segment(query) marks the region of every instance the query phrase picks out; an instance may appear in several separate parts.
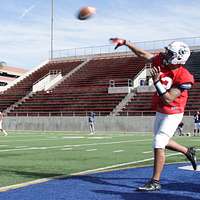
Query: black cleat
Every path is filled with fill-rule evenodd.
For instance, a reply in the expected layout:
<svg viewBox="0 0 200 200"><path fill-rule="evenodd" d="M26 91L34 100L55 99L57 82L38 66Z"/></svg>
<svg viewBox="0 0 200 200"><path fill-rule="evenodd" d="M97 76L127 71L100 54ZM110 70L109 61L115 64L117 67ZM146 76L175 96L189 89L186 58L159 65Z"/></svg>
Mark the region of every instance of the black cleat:
<svg viewBox="0 0 200 200"><path fill-rule="evenodd" d="M157 191L161 189L161 185L160 185L159 181L151 180L143 186L142 187L138 187L137 190L138 191L145 191L143 192L147 191L145 192L152 191Z"/></svg>
<svg viewBox="0 0 200 200"><path fill-rule="evenodd" d="M196 170L197 168L196 153L196 149L193 147L189 147L187 152L186 155L187 159L191 162L193 169Z"/></svg>

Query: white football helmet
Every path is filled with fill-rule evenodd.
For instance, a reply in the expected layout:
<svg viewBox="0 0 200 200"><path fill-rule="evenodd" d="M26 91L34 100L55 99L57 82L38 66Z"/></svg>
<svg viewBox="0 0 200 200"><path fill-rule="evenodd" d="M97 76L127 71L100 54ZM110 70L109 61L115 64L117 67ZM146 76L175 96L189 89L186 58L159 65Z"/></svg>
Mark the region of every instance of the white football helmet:
<svg viewBox="0 0 200 200"><path fill-rule="evenodd" d="M167 64L174 64L172 65L181 64L185 64L188 59L190 55L190 50L187 44L178 41L174 41L171 43L166 47L165 48L165 55L164 62Z"/></svg>

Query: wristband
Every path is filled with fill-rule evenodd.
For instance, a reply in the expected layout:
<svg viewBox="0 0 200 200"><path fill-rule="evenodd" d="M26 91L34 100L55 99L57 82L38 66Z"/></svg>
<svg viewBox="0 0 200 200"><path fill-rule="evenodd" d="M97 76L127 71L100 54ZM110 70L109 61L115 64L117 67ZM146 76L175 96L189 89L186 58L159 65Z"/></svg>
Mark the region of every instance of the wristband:
<svg viewBox="0 0 200 200"><path fill-rule="evenodd" d="M160 81L156 81L154 84L157 91L159 95L160 96L166 93L167 91Z"/></svg>

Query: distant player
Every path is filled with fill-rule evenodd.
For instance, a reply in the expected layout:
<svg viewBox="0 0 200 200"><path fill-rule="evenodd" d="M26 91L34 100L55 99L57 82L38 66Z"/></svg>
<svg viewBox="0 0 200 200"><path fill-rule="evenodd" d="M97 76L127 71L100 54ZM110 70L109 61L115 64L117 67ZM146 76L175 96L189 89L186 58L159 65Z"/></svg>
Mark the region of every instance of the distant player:
<svg viewBox="0 0 200 200"><path fill-rule="evenodd" d="M177 132L179 136L184 136L183 132L183 128L184 124L183 122L180 122L177 128L176 132Z"/></svg>
<svg viewBox="0 0 200 200"><path fill-rule="evenodd" d="M90 112L88 118L89 127L90 131L90 134L95 134L95 113L94 112Z"/></svg>
<svg viewBox="0 0 200 200"><path fill-rule="evenodd" d="M4 113L0 112L0 131L3 132L4 136L7 136L9 134L3 129L2 125L3 121L3 114Z"/></svg>
<svg viewBox="0 0 200 200"><path fill-rule="evenodd" d="M200 114L198 110L194 115L194 130L193 135L195 136L199 135L200 123Z"/></svg>
<svg viewBox="0 0 200 200"><path fill-rule="evenodd" d="M161 189L160 181L160 177L164 166L165 160L165 148L183 153L188 159L192 164L194 171L197 167L196 161L195 150L193 147L188 148L177 143L172 139L172 137L178 126L178 125L182 120L185 107L188 97L188 91L192 86L194 82L193 76L183 66L188 59L190 55L190 50L188 46L182 42L175 41L171 43L165 48L165 52L161 52L157 54L153 54L137 47L130 42L123 39L117 38L111 38L111 41L116 45L115 49L123 45L127 46L133 52L138 56L144 58L148 62L152 62L152 68L150 69L150 73L154 83L157 92L154 96L153 102L156 108L156 115L154 125L154 168L152 178L145 185L138 188L138 191L153 191Z"/></svg>

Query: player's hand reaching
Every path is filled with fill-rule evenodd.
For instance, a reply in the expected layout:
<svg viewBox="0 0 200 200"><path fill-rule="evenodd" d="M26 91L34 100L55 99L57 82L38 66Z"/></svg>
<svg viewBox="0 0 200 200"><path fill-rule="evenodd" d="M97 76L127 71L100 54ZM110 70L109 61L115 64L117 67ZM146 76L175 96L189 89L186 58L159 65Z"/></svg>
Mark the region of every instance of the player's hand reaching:
<svg viewBox="0 0 200 200"><path fill-rule="evenodd" d="M150 69L150 73L154 83L160 80L161 70L159 66L157 67L153 67Z"/></svg>
<svg viewBox="0 0 200 200"><path fill-rule="evenodd" d="M125 39L117 38L110 38L110 41L115 45L116 45L114 49L116 50L117 48L126 44L126 40Z"/></svg>

